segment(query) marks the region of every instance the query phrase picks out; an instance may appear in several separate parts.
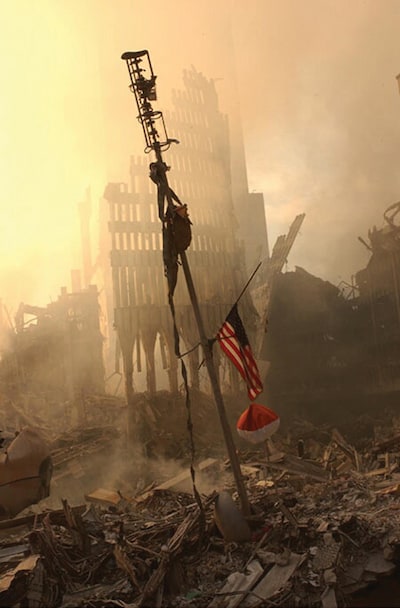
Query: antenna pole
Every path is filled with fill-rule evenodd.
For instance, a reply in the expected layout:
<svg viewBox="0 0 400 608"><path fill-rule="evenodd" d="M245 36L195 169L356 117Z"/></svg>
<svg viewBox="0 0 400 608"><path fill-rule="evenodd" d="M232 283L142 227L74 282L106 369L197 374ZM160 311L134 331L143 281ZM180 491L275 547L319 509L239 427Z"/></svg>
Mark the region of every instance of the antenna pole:
<svg viewBox="0 0 400 608"><path fill-rule="evenodd" d="M134 93L139 113L138 118L142 125L145 137L146 145L145 152L154 151L158 163L163 164L162 151L168 149L172 143L178 143L176 140L168 139L162 113L153 110L150 101L156 99L155 88L156 77L153 72L149 55L147 51L140 51L136 52L125 52L121 58L126 61L131 81L130 90ZM205 331L197 296L186 254L184 251L180 257L190 299L198 329L201 344L203 349L205 362L227 449L231 466L240 500L243 515L250 515L250 506L244 483L237 452L233 439L227 416L216 370L213 359L212 348ZM162 171L160 177L162 189L166 194L169 209L174 207L166 173ZM146 67L141 66L141 62L147 62ZM150 77L143 77L146 71ZM156 129L161 128L161 132Z"/></svg>

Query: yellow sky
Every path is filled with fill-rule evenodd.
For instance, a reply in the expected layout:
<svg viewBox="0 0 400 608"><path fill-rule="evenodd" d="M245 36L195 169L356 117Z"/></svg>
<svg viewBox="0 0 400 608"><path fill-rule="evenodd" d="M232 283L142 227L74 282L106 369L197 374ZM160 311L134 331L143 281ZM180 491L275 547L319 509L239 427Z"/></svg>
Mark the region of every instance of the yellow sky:
<svg viewBox="0 0 400 608"><path fill-rule="evenodd" d="M1 198L0 297L13 308L21 301L44 305L56 297L62 285L69 285L69 269L80 265L77 204L83 198L86 187L91 185L94 205L108 180L128 181L129 154L142 154L143 145L125 65L120 59L122 51L148 48L158 77L159 108L167 109L171 87L181 87L181 71L193 65L208 77L217 78L222 110L230 111L229 95L237 85L243 121L250 190L264 191L271 240L286 229L296 213L305 211L307 216L293 254L295 263L332 280L347 278L364 263L365 254L357 239L373 223L380 224L385 207L400 199L400 177L396 166L400 147L400 101L394 76L400 71L400 3L396 0L302 0L224 0L196 2L185 0L143 2L136 0L1 0L0 5L0 194ZM229 31L232 26L237 84Z"/></svg>
<svg viewBox="0 0 400 608"><path fill-rule="evenodd" d="M76 206L88 182L101 174L101 155L94 157L95 142L91 141L93 124L100 117L87 92L81 58L84 50L82 40L74 40L68 21L62 19L59 3L40 0L34 3L17 1L11 3L1 2L0 71L1 84L0 113L1 151L0 156L1 207L0 274L2 281L1 296L7 302L9 297L34 303L29 298L40 298L46 303L57 295L59 288L69 277L68 273L71 266L71 252L78 238ZM93 87L96 91L98 76L94 65Z"/></svg>

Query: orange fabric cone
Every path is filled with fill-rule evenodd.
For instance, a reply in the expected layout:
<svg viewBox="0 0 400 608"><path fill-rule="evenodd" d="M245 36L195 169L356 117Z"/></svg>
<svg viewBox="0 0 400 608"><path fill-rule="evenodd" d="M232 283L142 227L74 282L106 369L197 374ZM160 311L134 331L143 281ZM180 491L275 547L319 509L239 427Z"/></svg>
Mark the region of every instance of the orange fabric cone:
<svg viewBox="0 0 400 608"><path fill-rule="evenodd" d="M251 403L249 407L240 415L236 426L238 435L250 442L255 444L263 442L279 429L280 422L280 418L273 410L261 404Z"/></svg>

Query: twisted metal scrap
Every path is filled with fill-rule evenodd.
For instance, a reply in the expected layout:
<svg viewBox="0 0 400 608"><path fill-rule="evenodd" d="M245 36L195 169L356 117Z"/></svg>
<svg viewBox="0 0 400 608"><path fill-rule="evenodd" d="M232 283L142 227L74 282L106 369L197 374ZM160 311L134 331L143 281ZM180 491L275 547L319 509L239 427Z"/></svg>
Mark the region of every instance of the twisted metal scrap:
<svg viewBox="0 0 400 608"><path fill-rule="evenodd" d="M184 540L190 538L192 533L201 523L204 513L199 509L194 513L188 514L178 527L172 537L162 549L162 556L159 564L156 570L151 575L144 588L142 595L139 600L138 607L142 607L149 598L153 597L164 581L171 565L181 552ZM211 496L207 502L214 500L214 496Z"/></svg>

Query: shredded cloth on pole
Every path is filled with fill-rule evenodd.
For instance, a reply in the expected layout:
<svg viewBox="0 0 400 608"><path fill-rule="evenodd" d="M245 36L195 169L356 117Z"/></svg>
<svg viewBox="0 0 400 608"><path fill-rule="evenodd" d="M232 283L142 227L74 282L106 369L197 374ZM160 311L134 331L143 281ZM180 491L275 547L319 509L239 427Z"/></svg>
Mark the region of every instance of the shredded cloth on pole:
<svg viewBox="0 0 400 608"><path fill-rule="evenodd" d="M191 222L188 216L187 205L182 203L173 190L169 186L165 175L169 167L163 162L154 162L150 164L150 171L149 175L151 179L157 186L157 194L158 214L162 223L164 272L168 282L169 298L173 296L177 282L178 268L178 255L187 249L191 242Z"/></svg>

